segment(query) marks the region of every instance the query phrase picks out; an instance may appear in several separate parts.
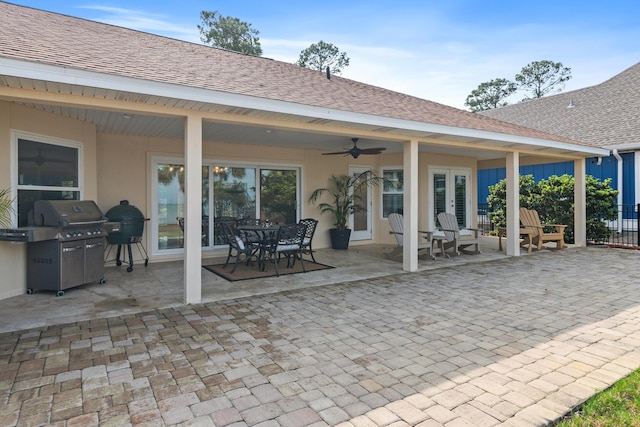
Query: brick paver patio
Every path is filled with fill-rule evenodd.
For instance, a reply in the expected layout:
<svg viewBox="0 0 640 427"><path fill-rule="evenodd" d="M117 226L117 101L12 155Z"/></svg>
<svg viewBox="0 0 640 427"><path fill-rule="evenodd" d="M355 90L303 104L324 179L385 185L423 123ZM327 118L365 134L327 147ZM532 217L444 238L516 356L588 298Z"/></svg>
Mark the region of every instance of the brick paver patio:
<svg viewBox="0 0 640 427"><path fill-rule="evenodd" d="M640 366L640 252L614 249L578 248L555 252L547 251L527 256L257 296L0 334L0 425L111 426L156 426L173 425L289 427L300 426L544 426Z"/></svg>

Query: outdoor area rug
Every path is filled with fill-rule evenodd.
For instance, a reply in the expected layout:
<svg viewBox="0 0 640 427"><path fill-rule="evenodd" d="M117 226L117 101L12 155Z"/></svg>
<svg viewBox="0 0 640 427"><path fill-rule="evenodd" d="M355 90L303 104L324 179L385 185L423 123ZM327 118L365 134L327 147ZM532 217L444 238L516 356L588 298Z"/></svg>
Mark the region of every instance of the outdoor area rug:
<svg viewBox="0 0 640 427"><path fill-rule="evenodd" d="M204 268L229 281L236 281L250 279L271 277L276 276L275 268L272 262L268 262L264 271L259 271L257 263L254 261L247 266L244 262L239 263L234 273L230 273L234 265L232 259L225 269L222 268L224 264L205 265ZM287 268L287 261L284 259L279 262L278 269L280 276L298 273L303 273L300 261L298 259L292 268ZM304 260L304 265L307 272L316 271L333 268L327 265Z"/></svg>

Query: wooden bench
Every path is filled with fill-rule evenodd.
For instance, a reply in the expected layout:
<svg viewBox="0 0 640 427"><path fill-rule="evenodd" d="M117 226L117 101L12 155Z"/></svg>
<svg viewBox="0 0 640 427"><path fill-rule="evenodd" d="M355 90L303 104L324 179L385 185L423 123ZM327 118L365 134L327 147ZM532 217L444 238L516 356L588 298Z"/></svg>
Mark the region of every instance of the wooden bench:
<svg viewBox="0 0 640 427"><path fill-rule="evenodd" d="M524 240L520 243L520 247L523 248L527 245L527 252L530 253L532 252L532 238L535 233L535 231L531 229L527 228L519 228L519 238ZM505 237L506 239L506 227L498 227L499 245L499 251L503 251L502 244L502 238Z"/></svg>

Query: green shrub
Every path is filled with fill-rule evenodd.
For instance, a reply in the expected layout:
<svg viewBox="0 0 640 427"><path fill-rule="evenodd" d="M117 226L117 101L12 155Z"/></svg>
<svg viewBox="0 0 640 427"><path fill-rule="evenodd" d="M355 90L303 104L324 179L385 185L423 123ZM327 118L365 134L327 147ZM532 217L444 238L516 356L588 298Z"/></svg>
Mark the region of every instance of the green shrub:
<svg viewBox="0 0 640 427"><path fill-rule="evenodd" d="M565 241L571 243L575 242L574 227L574 177L566 174L561 176L553 175L547 179L543 179L536 183L532 175L526 175L520 176L520 206L537 210L542 222L546 223L567 225L565 232ZM602 181L590 175L586 175L586 193L587 239L591 241L602 241L607 239L611 232L603 220L615 220L617 216L617 199L618 191L612 188L610 178ZM492 212L492 222L499 227L504 227L506 223L506 180L502 180L489 188L489 195L487 201Z"/></svg>

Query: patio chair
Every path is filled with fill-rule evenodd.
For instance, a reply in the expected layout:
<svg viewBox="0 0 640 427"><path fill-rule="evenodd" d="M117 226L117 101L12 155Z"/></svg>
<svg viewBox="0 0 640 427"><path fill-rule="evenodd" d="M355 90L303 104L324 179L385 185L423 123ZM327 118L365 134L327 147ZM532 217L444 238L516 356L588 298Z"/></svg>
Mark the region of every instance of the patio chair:
<svg viewBox="0 0 640 427"><path fill-rule="evenodd" d="M255 256L260 249L259 245L244 240L241 235L236 234L228 222L223 222L221 225L226 242L229 246L228 254L225 262L223 268L227 266L231 257L235 255L235 263L231 273L234 273L242 255L245 255L245 261L248 266L253 256Z"/></svg>
<svg viewBox="0 0 640 427"><path fill-rule="evenodd" d="M520 221L522 227L532 230L532 234L530 236L530 244L535 245L539 251L544 248L544 243L549 242L556 242L556 249L562 249L567 247L564 240L564 231L567 225L553 224L545 224L541 222L537 211L521 207L520 210ZM553 228L553 231L549 231L545 232L545 228Z"/></svg>
<svg viewBox="0 0 640 427"><path fill-rule="evenodd" d="M202 230L201 237L203 246L208 246L209 218L208 216L202 216ZM184 217L176 217L179 226L182 234L182 238L180 238L180 247L184 247L184 224L185 220Z"/></svg>
<svg viewBox="0 0 640 427"><path fill-rule="evenodd" d="M471 254L477 254L481 253L479 249L479 229L467 228L460 229L458 224L457 217L453 214L445 212L440 212L437 217L440 224L441 230L444 234L446 242L443 242L443 250L445 251L450 248L453 248L454 255L460 255L461 252ZM475 246L475 250L471 251L465 249L470 246Z"/></svg>
<svg viewBox="0 0 640 427"><path fill-rule="evenodd" d="M267 259L272 259L275 267L276 275L279 276L278 266L281 255L284 255L287 259L287 267L292 268L297 257L300 261L303 271L306 272L302 255L302 247L307 226L301 223L280 226L275 239L267 244L265 248Z"/></svg>
<svg viewBox="0 0 640 427"><path fill-rule="evenodd" d="M396 239L398 246L390 253L387 255L392 257L403 253L403 214L391 213L388 217L388 221L391 228L390 234L393 234ZM418 252L425 249L433 260L435 258L433 243L433 233L428 231L417 231L426 240L418 242Z"/></svg>
<svg viewBox="0 0 640 427"><path fill-rule="evenodd" d="M298 222L306 225L306 230L302 245L302 253L308 253L311 257L313 262L316 263L312 248L312 240L319 220L312 218L305 218L307 219L302 219Z"/></svg>

